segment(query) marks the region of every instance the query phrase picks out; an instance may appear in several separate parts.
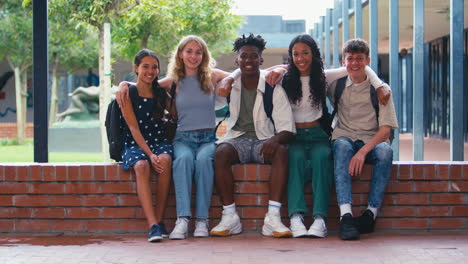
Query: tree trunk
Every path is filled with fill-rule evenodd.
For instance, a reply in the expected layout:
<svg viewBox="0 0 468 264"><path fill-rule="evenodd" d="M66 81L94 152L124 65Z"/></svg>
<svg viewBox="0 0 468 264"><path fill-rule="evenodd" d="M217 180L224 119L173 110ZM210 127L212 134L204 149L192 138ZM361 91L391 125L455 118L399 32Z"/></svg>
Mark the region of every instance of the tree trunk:
<svg viewBox="0 0 468 264"><path fill-rule="evenodd" d="M57 72L58 64L58 60L56 56L55 55L53 60L52 67L52 79L51 94L51 98L49 114L49 126L51 126L56 120L58 100L58 79Z"/></svg>
<svg viewBox="0 0 468 264"><path fill-rule="evenodd" d="M146 48L147 48L148 41L149 39L149 35L147 36L142 37L141 43L141 47L140 47L141 49Z"/></svg>
<svg viewBox="0 0 468 264"><path fill-rule="evenodd" d="M21 84L22 86L21 101L22 112L23 128L23 139L27 138L26 137L26 134L25 129L26 131L27 115L27 99L28 93L27 95L28 79L28 70L27 70L29 66L27 67L25 67L22 72L23 76Z"/></svg>
<svg viewBox="0 0 468 264"><path fill-rule="evenodd" d="M21 72L19 67L14 67L15 82L16 100L16 116L17 130L17 134L18 144L22 144L24 143L25 135L25 120L22 118L24 117L22 103L22 93L21 76Z"/></svg>
<svg viewBox="0 0 468 264"><path fill-rule="evenodd" d="M108 105L110 101L111 78L110 51L110 24L106 23L108 25L99 25L99 73L100 83L99 106L99 116L101 132L102 149L104 161L109 161L109 149L107 139L106 129L104 124Z"/></svg>

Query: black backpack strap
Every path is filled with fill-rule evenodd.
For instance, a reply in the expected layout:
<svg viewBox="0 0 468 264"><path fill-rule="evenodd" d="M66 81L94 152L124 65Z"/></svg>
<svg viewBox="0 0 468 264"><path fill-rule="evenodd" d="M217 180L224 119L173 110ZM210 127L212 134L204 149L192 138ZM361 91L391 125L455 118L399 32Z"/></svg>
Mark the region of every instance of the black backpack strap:
<svg viewBox="0 0 468 264"><path fill-rule="evenodd" d="M170 93L170 95L171 99L170 97L171 107L172 105L172 104L175 98L176 89L177 85L174 81L171 86Z"/></svg>
<svg viewBox="0 0 468 264"><path fill-rule="evenodd" d="M173 120L174 118L177 119L172 115L171 110L172 110L175 98L177 84L174 82L173 82L170 89L169 94L170 98L169 99L169 107L166 102L166 106L168 113L169 111L169 115Z"/></svg>
<svg viewBox="0 0 468 264"><path fill-rule="evenodd" d="M265 90L263 96L263 100L264 110L268 118L272 121L273 125L275 125L274 121L272 117L273 105L273 96L274 88L266 82L265 83Z"/></svg>
<svg viewBox="0 0 468 264"><path fill-rule="evenodd" d="M136 115L137 108L137 104L136 106L138 99L138 93L137 89L135 85L130 85L129 88L129 96L132 103L132 105L135 115Z"/></svg>
<svg viewBox="0 0 468 264"><path fill-rule="evenodd" d="M370 89L370 94L371 102L375 111L376 115L377 122L379 122L379 103L377 93L375 87L371 86ZM391 145L394 139L394 129L391 129L390 132L389 139Z"/></svg>
<svg viewBox="0 0 468 264"><path fill-rule="evenodd" d="M376 118L378 122L379 116L379 103L376 90L371 84L370 90L370 94L371 102L375 111L376 114Z"/></svg>
<svg viewBox="0 0 468 264"><path fill-rule="evenodd" d="M330 112L329 113L326 101L326 97L324 97L321 104L322 104L322 116L319 121L322 129L329 137L331 137L333 129L332 128L332 120Z"/></svg>
<svg viewBox="0 0 468 264"><path fill-rule="evenodd" d="M343 92L346 85L347 76L346 76L337 80L337 83L335 89L334 96L334 100L333 111L331 117L332 121L333 120L338 110L338 104Z"/></svg>

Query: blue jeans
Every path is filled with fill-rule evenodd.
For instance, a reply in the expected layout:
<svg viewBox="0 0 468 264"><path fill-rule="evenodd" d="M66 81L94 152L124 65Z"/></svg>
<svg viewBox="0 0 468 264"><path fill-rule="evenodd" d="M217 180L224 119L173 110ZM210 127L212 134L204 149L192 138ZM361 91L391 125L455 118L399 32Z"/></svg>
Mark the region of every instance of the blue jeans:
<svg viewBox="0 0 468 264"><path fill-rule="evenodd" d="M208 212L211 202L214 177L214 172L213 163L215 147L215 137L214 130L206 130L204 131L177 131L173 143L174 152L173 173L173 179L175 188L177 216L180 217L184 216L191 217L191 202L192 182L194 177L196 188L196 218L208 218Z"/></svg>
<svg viewBox="0 0 468 264"><path fill-rule="evenodd" d="M359 140L354 142L345 137L338 137L332 144L334 159L334 168L335 182L338 204L352 204L351 181L351 177L348 171L350 161L355 154L365 145L363 141ZM368 200L368 205L379 209L381 206L385 190L390 176L393 157L393 151L388 143L383 142L377 145L367 154L365 162L368 163L373 164L373 169L369 195Z"/></svg>

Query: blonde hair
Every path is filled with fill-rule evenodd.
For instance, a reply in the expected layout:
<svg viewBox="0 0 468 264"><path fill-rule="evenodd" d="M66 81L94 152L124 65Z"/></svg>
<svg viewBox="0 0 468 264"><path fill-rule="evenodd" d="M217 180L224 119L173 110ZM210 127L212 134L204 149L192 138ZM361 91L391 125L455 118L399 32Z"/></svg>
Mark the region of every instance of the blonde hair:
<svg viewBox="0 0 468 264"><path fill-rule="evenodd" d="M197 76L200 83L201 89L206 93L211 93L214 89L211 77L212 73L212 69L215 66L215 62L211 55L205 42L202 38L194 35L189 35L182 38L172 53L169 63L168 68L168 77L177 83L179 81L186 75L185 70L185 66L183 60L179 56L182 51L189 42L194 41L201 47L202 53L202 61L198 67Z"/></svg>

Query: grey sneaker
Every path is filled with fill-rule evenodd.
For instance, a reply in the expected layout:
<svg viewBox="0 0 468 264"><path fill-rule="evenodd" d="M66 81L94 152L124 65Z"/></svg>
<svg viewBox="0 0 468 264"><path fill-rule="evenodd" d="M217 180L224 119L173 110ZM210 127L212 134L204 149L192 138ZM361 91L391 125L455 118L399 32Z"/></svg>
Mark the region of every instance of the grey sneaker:
<svg viewBox="0 0 468 264"><path fill-rule="evenodd" d="M298 213L296 213L292 215L290 219L290 228L292 232L292 236L296 238L299 237L304 237L308 235L308 232L304 224L303 223L303 218L302 214Z"/></svg>
<svg viewBox="0 0 468 264"><path fill-rule="evenodd" d="M186 239L188 235L188 225L189 219L185 217L179 217L176 222L176 224L172 232L170 233L169 238L173 240L179 240Z"/></svg>
<svg viewBox="0 0 468 264"><path fill-rule="evenodd" d="M198 237L199 238L204 237L208 237L209 236L208 227L208 219L204 218L199 218L201 219L196 219L195 226L194 237Z"/></svg>
<svg viewBox="0 0 468 264"><path fill-rule="evenodd" d="M308 231L308 235L312 237L323 238L327 236L327 228L325 222L325 221L320 215L316 215L315 217L314 215L314 221L312 225L310 227Z"/></svg>

